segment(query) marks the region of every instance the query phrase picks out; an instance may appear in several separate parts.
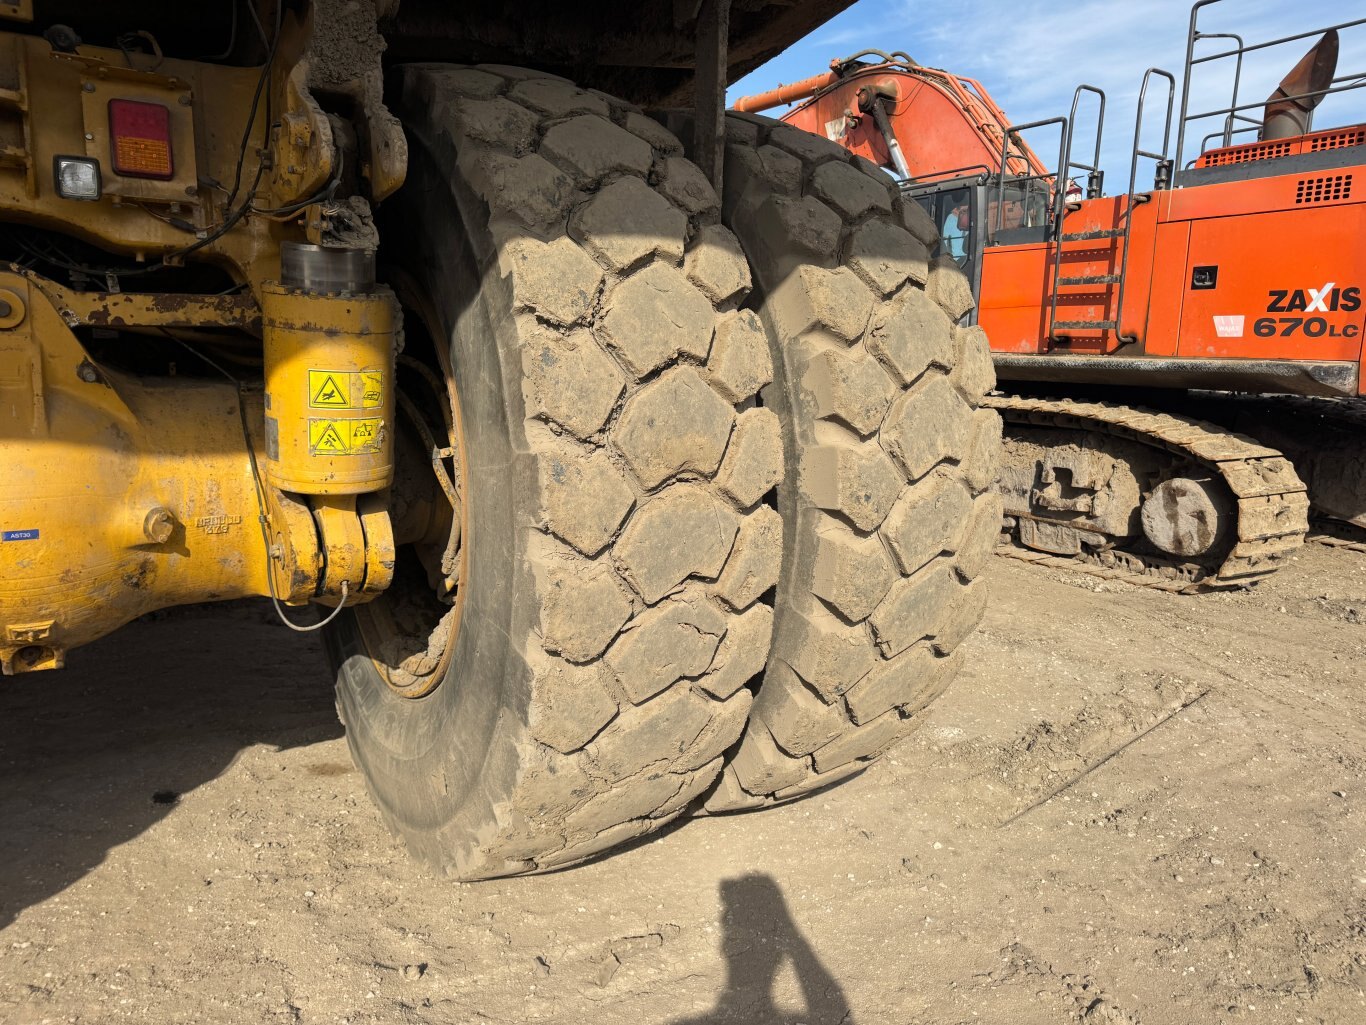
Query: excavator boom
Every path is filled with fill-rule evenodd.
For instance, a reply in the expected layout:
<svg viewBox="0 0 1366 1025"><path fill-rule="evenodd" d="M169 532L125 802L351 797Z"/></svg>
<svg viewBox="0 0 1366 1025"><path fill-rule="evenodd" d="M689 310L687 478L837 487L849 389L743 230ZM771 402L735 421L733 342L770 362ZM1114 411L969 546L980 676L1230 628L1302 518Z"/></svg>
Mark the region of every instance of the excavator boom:
<svg viewBox="0 0 1366 1025"><path fill-rule="evenodd" d="M736 101L733 109L756 114L790 102L800 104L781 117L788 123L826 137L915 183L969 173L999 174L1003 166L1009 174L1046 176L1048 169L1026 142L1014 137L1005 143L1011 122L978 80L917 64L906 54L865 51L832 63L829 72Z"/></svg>

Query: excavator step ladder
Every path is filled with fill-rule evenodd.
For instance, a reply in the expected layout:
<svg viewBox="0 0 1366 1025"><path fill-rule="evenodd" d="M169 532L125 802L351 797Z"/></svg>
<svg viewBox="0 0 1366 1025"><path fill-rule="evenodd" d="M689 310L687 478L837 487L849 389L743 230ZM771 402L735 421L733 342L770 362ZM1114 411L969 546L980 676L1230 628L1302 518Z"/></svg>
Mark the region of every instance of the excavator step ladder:
<svg viewBox="0 0 1366 1025"><path fill-rule="evenodd" d="M1096 321L1084 320L1077 321L1054 321L1052 326L1055 332L1059 330L1118 330L1118 320L1100 320Z"/></svg>
<svg viewBox="0 0 1366 1025"><path fill-rule="evenodd" d="M1062 286L1081 286L1105 284L1115 284L1121 282L1121 274L1101 274L1071 277L1064 277L1057 279L1057 285Z"/></svg>
<svg viewBox="0 0 1366 1025"><path fill-rule="evenodd" d="M1151 197L1141 196L1136 189L1137 166L1140 157L1156 161L1155 187L1164 187L1170 180L1171 162L1168 157L1176 81L1170 72L1151 67L1144 75L1138 100L1126 202L1121 213L1124 222L1120 228L1070 232L1061 230L1067 213L1065 201L1066 176L1072 169L1091 170L1071 160L1072 126L1082 91L1100 92L1088 86L1079 87L1075 96L1055 193L1058 211L1049 317L1049 338L1057 341L1060 332L1089 331L1119 333L1122 320L1134 207ZM1063 242L1089 242L1112 239L1121 254L1118 273L1075 276L1062 276ZM1058 320L1057 311L1060 288L1078 286L1117 286L1112 318ZM1146 99L1149 86L1155 76L1166 80L1168 88L1162 147L1160 153L1141 149ZM1100 93L1099 122L1097 126L1095 164L1098 166L1104 113L1104 94ZM1100 194L1097 188L1088 190L1088 199Z"/></svg>
<svg viewBox="0 0 1366 1025"><path fill-rule="evenodd" d="M1078 330L1101 330L1109 322L1088 320L1058 321L1059 289L1070 286L1092 286L1110 283L1102 279L1111 275L1063 277L1062 272L1063 241L1070 240L1062 230L1067 210L1067 187L1074 171L1087 173L1087 199L1099 198L1103 193L1103 172L1099 170L1106 100L1105 93L1096 87L1084 84L1076 89L1069 117L1058 120L1062 127L1062 139L1057 171L1053 179L1053 268L1049 298L1049 326L1047 334L1050 339L1056 339L1059 331ZM1098 98L1096 118L1094 151L1090 165L1073 159L1077 114L1084 93L1089 93ZM1078 232L1075 241L1088 241L1102 236L1091 232Z"/></svg>
<svg viewBox="0 0 1366 1025"><path fill-rule="evenodd" d="M1102 239L1123 237L1126 233L1126 229L1101 229L1083 232L1063 233L1059 237L1062 242L1074 241L1089 241Z"/></svg>

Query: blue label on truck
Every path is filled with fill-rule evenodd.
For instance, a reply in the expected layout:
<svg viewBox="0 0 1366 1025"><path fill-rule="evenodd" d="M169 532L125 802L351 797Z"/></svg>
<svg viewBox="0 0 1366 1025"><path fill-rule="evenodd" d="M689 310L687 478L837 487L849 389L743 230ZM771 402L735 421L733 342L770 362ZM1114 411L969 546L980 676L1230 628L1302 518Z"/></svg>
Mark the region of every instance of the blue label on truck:
<svg viewBox="0 0 1366 1025"><path fill-rule="evenodd" d="M0 542L20 541L35 540L40 538L40 531L37 529L30 529L28 530L6 530L0 533Z"/></svg>

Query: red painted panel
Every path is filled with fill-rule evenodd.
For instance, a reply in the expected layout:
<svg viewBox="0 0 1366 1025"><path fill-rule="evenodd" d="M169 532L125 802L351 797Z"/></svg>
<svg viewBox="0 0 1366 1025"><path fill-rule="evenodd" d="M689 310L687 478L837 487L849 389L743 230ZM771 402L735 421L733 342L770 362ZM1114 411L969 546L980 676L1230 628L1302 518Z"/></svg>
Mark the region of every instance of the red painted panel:
<svg viewBox="0 0 1366 1025"><path fill-rule="evenodd" d="M979 304L979 322L986 332L994 351L1017 353L1035 353L1048 351L1043 341L1046 329L1042 304L1051 274L1051 247L1042 243L1030 245L988 248L985 255Z"/></svg>
<svg viewBox="0 0 1366 1025"><path fill-rule="evenodd" d="M1343 206L1358 204L1366 198L1366 166L1360 165L1353 167L1309 171L1241 182L1206 185L1174 190L1170 195L1168 218L1174 220L1198 220L1282 210L1301 210L1322 205Z"/></svg>
<svg viewBox="0 0 1366 1025"><path fill-rule="evenodd" d="M1193 357L1247 357L1317 360L1356 360L1360 357L1363 320L1363 291L1366 287L1366 253L1360 242L1366 203L1344 206L1319 206L1233 218L1218 218L1192 223L1182 291L1183 306L1179 355ZM1190 275L1195 266L1218 266L1217 287L1206 290L1190 289Z"/></svg>
<svg viewBox="0 0 1366 1025"><path fill-rule="evenodd" d="M1190 222L1158 224L1153 250L1150 298L1143 350L1150 356L1176 356L1181 326L1181 302L1173 297L1181 296L1188 279L1187 256L1190 232Z"/></svg>

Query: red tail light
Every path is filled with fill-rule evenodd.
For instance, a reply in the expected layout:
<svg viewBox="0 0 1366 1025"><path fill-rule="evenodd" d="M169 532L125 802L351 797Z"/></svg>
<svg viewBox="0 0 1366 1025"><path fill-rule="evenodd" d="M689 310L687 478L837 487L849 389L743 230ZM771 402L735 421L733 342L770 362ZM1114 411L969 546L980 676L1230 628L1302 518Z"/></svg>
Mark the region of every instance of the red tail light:
<svg viewBox="0 0 1366 1025"><path fill-rule="evenodd" d="M114 98L108 105L111 140L111 161L114 172L122 176L166 180L173 178L174 169L170 130L170 110L160 104Z"/></svg>

